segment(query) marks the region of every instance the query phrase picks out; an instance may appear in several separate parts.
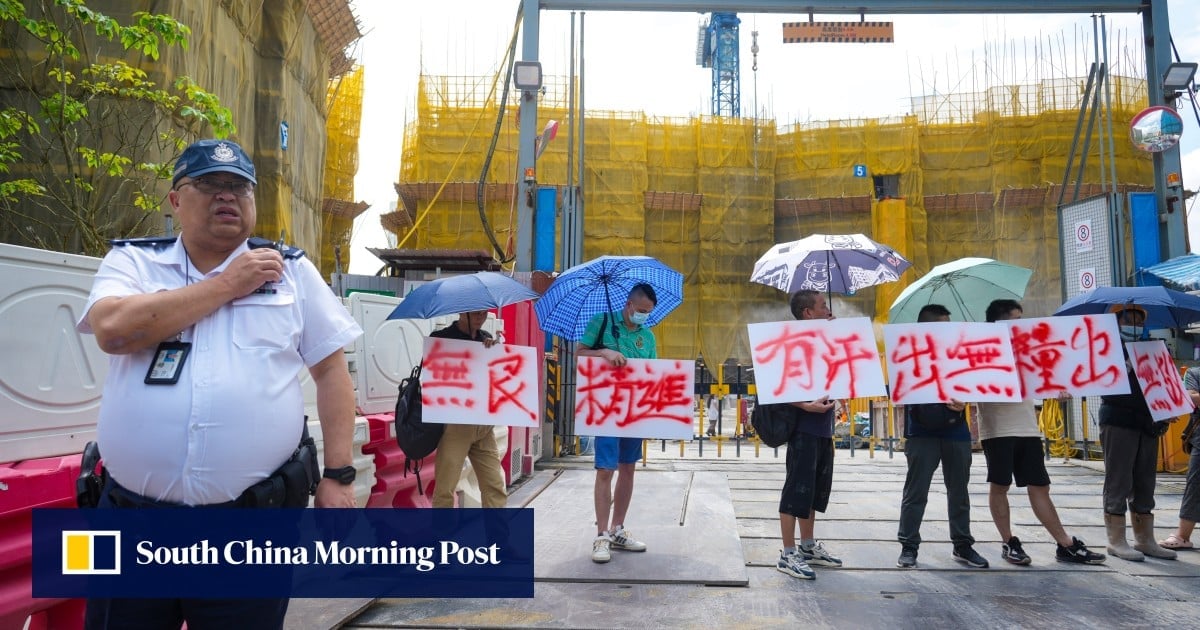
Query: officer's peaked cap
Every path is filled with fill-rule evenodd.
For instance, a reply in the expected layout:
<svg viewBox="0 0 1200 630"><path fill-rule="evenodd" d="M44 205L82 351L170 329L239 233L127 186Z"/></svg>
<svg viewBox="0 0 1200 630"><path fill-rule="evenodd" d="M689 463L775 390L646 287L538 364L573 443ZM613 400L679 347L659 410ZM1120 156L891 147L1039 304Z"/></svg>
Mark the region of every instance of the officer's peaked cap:
<svg viewBox="0 0 1200 630"><path fill-rule="evenodd" d="M176 163L172 181L173 187L181 177L196 177L215 172L227 172L243 177L256 185L255 167L249 157L237 143L226 140L207 139L195 142L186 148Z"/></svg>

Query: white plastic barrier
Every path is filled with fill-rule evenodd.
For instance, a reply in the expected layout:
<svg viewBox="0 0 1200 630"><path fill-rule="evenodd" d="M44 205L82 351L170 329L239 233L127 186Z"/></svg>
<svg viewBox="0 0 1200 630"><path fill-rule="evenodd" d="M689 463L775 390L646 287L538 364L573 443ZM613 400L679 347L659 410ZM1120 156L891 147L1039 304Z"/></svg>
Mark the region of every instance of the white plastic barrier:
<svg viewBox="0 0 1200 630"><path fill-rule="evenodd" d="M89 293L101 259L0 244L0 427L0 462L12 462L80 453L87 442L94 439L101 395L109 359L99 348L93 336L78 334L74 328Z"/></svg>

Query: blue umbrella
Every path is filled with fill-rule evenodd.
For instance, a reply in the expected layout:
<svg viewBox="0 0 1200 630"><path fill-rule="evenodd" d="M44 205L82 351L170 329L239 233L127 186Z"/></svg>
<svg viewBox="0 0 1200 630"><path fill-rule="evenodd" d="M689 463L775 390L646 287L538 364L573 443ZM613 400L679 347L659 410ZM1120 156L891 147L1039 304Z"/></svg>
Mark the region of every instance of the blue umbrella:
<svg viewBox="0 0 1200 630"><path fill-rule="evenodd" d="M451 276L434 280L415 289L404 298L386 319L426 319L443 315L486 310L537 298L538 294L522 284L500 273L494 272L481 272L473 274Z"/></svg>
<svg viewBox="0 0 1200 630"><path fill-rule="evenodd" d="M602 256L566 270L558 276L534 306L542 331L570 340L580 340L590 319L600 313L617 311L624 307L632 288L639 283L646 283L656 291L657 303L644 324L649 327L657 324L683 302L683 275L648 256Z"/></svg>
<svg viewBox="0 0 1200 630"><path fill-rule="evenodd" d="M1145 327L1149 329L1160 328L1186 329L1196 322L1200 322L1200 297L1159 286L1146 287L1101 287L1072 298L1055 311L1054 315L1077 315L1113 312L1115 307L1122 305L1137 306L1146 311Z"/></svg>

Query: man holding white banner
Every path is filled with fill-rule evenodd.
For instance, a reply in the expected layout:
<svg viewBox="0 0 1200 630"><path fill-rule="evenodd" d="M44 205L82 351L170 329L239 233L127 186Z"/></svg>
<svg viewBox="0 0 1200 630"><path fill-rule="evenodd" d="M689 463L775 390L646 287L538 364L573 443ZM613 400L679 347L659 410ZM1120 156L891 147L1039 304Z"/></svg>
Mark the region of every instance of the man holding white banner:
<svg viewBox="0 0 1200 630"><path fill-rule="evenodd" d="M1091 551L1079 539L1067 534L1050 496L1049 487L1051 482L1043 460L1042 437L1031 397L1020 402L1012 403L980 403L978 423L980 441L986 457L990 512L1002 541L1002 558L1010 564L1029 565L1032 559L1024 552L1021 541L1012 532L1008 493L1014 479L1018 488L1026 487L1031 508L1035 516L1056 542L1056 559L1061 562L1085 564L1103 564L1107 557ZM1024 311L1019 303L1010 298L991 301L985 312L986 322L994 322L1021 319Z"/></svg>
<svg viewBox="0 0 1200 630"><path fill-rule="evenodd" d="M1128 366L1131 394L1103 396L1099 414L1099 420L1105 468L1103 495L1104 518L1109 541L1108 552L1123 560L1143 561L1145 555L1166 559L1176 559L1176 552L1159 546L1154 535L1154 496L1160 431L1166 429L1166 422L1155 422L1133 366ZM1135 342L1140 338L1147 314L1142 307L1130 304L1117 304L1111 310L1117 317L1123 342ZM1132 548L1126 543L1126 510L1131 512L1135 544Z"/></svg>
<svg viewBox="0 0 1200 630"><path fill-rule="evenodd" d="M455 424L447 423L438 445L435 462L435 484L432 506L436 508L452 508L454 504L454 493L462 474L465 460L469 457L479 482L482 508L506 508L506 487L493 425ZM487 311L474 311L460 314L458 320L446 327L433 332L429 337L481 342L486 348L494 345L498 342L487 332L481 329L487 318Z"/></svg>
<svg viewBox="0 0 1200 630"><path fill-rule="evenodd" d="M835 403L827 395L813 401L790 403L797 408L795 425L787 445L785 482L781 492L779 512L783 548L776 569L799 579L816 579L810 565L841 567L842 561L828 553L814 535L815 512L826 512L832 487L834 450L832 441ZM830 320L834 318L823 293L804 289L792 295L790 303L791 312L797 320ZM799 524L800 544L796 544L795 533Z"/></svg>
<svg viewBox="0 0 1200 630"><path fill-rule="evenodd" d="M973 549L975 540L970 531L970 501L968 489L972 456L970 431L965 418L965 403L954 399L946 403L925 403L906 406L905 439L904 449L907 465L897 537L903 548L896 564L901 568L916 568L918 549L921 542L920 529L927 503L929 490L934 473L940 465L947 492L947 514L953 549L952 558L974 568L988 568L988 562ZM921 308L917 318L917 323L950 322L950 311L942 304L927 304Z"/></svg>
<svg viewBox="0 0 1200 630"><path fill-rule="evenodd" d="M594 487L594 497L597 532L591 557L594 562L605 563L611 559L611 548L640 552L647 550L645 543L634 539L623 525L632 495L635 467L642 454L642 439L633 437L595 436L594 441L596 477ZM656 291L650 285L642 283L634 286L623 309L615 312L598 314L590 320L580 341L577 357L599 357L614 367L625 366L628 359L657 359L655 336L644 324L657 303ZM615 492L612 486L613 471L618 471Z"/></svg>

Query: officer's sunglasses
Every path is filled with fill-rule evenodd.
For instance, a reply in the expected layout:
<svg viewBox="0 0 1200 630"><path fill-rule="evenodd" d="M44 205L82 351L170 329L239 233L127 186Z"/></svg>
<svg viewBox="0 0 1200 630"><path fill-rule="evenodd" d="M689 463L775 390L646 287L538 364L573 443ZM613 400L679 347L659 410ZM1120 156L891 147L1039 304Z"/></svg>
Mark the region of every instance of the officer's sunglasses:
<svg viewBox="0 0 1200 630"><path fill-rule="evenodd" d="M226 190L239 197L252 197L254 193L254 184L247 180L243 179L224 181L218 179L203 177L199 177L178 185L177 189L190 184L199 192L206 195L216 195Z"/></svg>

